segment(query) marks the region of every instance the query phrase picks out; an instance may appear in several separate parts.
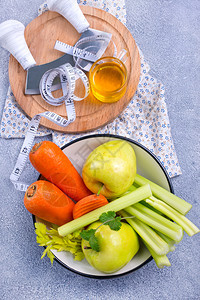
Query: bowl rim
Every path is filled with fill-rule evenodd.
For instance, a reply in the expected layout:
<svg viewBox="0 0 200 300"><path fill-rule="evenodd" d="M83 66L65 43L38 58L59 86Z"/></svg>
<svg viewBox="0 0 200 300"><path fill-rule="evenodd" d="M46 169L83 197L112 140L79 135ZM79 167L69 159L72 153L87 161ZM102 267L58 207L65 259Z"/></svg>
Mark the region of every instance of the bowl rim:
<svg viewBox="0 0 200 300"><path fill-rule="evenodd" d="M115 138L127 141L134 144L138 146L144 150L149 154L151 155L154 160L158 163L164 173L166 178L169 185L170 191L172 193L174 193L174 189L170 178L165 168L160 161L153 152L146 147L140 143L130 138L118 135L104 133L106 134L91 134L82 136L67 143L61 147L61 151L73 144L80 141L91 138L102 137L106 137ZM153 257L151 256L145 261L140 265L133 269L125 272L121 274L113 275L115 274L107 275L94 275L83 273L68 266L63 263L60 259L55 256L54 260L61 265L72 272L82 276L94 279L99 279L103 280L116 278L127 275L139 269L148 263L152 260L153 260ZM33 222L34 224L36 223L36 219L34 215L32 215ZM38 178L38 180L40 179L41 175L41 173Z"/></svg>

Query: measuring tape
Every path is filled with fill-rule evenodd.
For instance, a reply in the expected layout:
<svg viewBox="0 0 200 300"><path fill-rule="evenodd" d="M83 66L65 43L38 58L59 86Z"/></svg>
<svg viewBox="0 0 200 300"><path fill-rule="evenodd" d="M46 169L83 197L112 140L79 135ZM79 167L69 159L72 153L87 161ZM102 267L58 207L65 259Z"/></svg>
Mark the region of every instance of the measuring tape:
<svg viewBox="0 0 200 300"><path fill-rule="evenodd" d="M70 45L65 43L58 40L57 40L55 44L54 49L55 49L64 53L65 53L69 54L73 56L80 57L81 59L85 59L92 62L95 62L99 57L91 52L86 51L85 49L81 49Z"/></svg>
<svg viewBox="0 0 200 300"><path fill-rule="evenodd" d="M112 43L114 48L112 55L112 56L116 57L117 55L117 49L115 43L110 38L100 34L99 35L91 36L82 38L73 46L57 40L55 44L54 49L58 50L64 53L66 53L72 55L76 66L81 69L85 71L89 71L90 67L91 67L92 63L99 59L102 55L102 47L98 44L101 43L106 43L107 46L111 40ZM90 62L85 62L88 61Z"/></svg>
<svg viewBox="0 0 200 300"><path fill-rule="evenodd" d="M39 87L41 96L42 96L45 101L51 105L56 106L58 106L68 99L72 99L76 101L80 101L84 99L89 93L89 82L87 77L83 71L76 67L72 67L70 64L66 64L52 70L48 70L48 71L44 73L43 77L41 79ZM55 98L52 94L52 88L54 80L54 79L59 76L60 77L60 81L62 88L63 92L63 96L59 98ZM82 81L84 85L85 89L85 93L84 97L80 98L75 95L74 94L75 86L75 82L79 77Z"/></svg>
<svg viewBox="0 0 200 300"><path fill-rule="evenodd" d="M76 117L75 109L74 105L74 101L80 101L87 97L89 93L89 83L87 77L83 71L75 67L73 67L69 64L66 64L54 69L49 70L45 73L41 79L40 84L40 91L43 98L46 102L54 106L58 106L65 102L67 115L67 119L64 118L57 114L53 112L48 111L35 115L31 120L29 124L25 139L21 149L14 168L10 176L10 179L16 189L22 191L26 191L29 185L19 181L19 179L25 166L26 161L32 148L33 143L40 123L41 118L43 117L62 127L66 127L71 123L75 121ZM59 98L54 98L52 94L52 87L54 79L59 76L63 93L63 96ZM85 92L84 97L81 98L75 95L74 94L75 86L75 82L79 77L82 81L85 88Z"/></svg>

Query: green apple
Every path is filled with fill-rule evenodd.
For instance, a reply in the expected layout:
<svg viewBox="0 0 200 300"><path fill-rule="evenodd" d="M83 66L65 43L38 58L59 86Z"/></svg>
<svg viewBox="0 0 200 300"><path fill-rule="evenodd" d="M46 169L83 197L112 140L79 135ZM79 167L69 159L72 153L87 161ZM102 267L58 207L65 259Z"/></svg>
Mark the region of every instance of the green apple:
<svg viewBox="0 0 200 300"><path fill-rule="evenodd" d="M103 144L94 149L87 158L83 167L82 173L82 177L85 184L93 193L97 193L102 186L101 193L102 194L109 199L117 197L121 195L128 190L133 183L135 178L136 172L136 158L135 153L133 149L130 144L126 141L120 140L114 140Z"/></svg>
<svg viewBox="0 0 200 300"><path fill-rule="evenodd" d="M112 273L117 271L126 265L134 256L138 252L139 248L139 243L138 236L129 224L122 222L121 228L117 231L111 230L108 225L103 225L98 228L95 234L96 238L97 237L100 248L100 251L98 252L92 249L88 249L90 246L88 241L82 239L82 249L89 264L98 270L105 273ZM98 221L91 224L87 229L95 229L102 223Z"/></svg>

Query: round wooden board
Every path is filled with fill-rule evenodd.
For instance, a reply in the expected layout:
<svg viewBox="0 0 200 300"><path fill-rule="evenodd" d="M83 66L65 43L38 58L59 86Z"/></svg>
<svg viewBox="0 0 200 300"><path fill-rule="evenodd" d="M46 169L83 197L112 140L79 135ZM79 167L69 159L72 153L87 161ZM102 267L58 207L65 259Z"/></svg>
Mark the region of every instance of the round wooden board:
<svg viewBox="0 0 200 300"><path fill-rule="evenodd" d="M123 49L127 49L128 58L125 64L128 71L128 86L125 95L118 102L109 104L98 101L91 93L87 98L80 102L75 102L76 120L65 128L57 125L43 117L40 124L48 128L68 133L74 133L90 131L98 128L114 120L123 110L128 104L135 92L139 81L140 71L140 59L139 52L134 39L126 27L117 19L112 15L102 10L87 6L80 6L91 27L92 28L112 33L112 39L116 46L118 54ZM64 54L54 49L55 42L58 40L69 44L74 45L80 36L68 21L59 14L55 12L46 12L34 20L25 28L25 38L32 54L38 65L50 62L60 57ZM9 64L9 79L13 93L18 103L28 116L32 118L36 114L49 110L54 112L62 116L66 117L66 109L64 104L58 107L55 107L47 104L40 95L25 95L26 72L11 54ZM111 53L113 46L110 42L104 56ZM84 89L80 83L76 91L82 93L81 89Z"/></svg>

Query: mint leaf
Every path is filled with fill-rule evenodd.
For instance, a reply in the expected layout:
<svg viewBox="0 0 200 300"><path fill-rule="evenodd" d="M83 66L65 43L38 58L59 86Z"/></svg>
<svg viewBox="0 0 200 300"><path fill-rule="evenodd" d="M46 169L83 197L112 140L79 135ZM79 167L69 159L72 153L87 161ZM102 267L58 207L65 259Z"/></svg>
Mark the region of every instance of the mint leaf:
<svg viewBox="0 0 200 300"><path fill-rule="evenodd" d="M106 213L102 213L99 219L102 223L112 220L114 220L114 219L116 215L117 214L113 211L110 211Z"/></svg>
<svg viewBox="0 0 200 300"><path fill-rule="evenodd" d="M94 233L93 236L90 237L89 242L90 245L92 249L98 252L100 251L100 247L99 246L97 237L96 237Z"/></svg>
<svg viewBox="0 0 200 300"><path fill-rule="evenodd" d="M83 230L80 234L80 236L84 239L88 241L90 240L90 238L94 236L96 230L95 229L91 229L89 230Z"/></svg>
<svg viewBox="0 0 200 300"><path fill-rule="evenodd" d="M90 247L94 250L98 252L100 251L100 247L99 246L97 237L95 235L96 230L102 226L103 225L109 225L111 229L116 231L120 230L120 229L122 225L121 220L121 216L117 216L116 218L116 214L114 211L110 211L106 213L102 213L99 219L102 224L97 227L96 229L84 230L80 233L80 236L84 239L88 241L89 241Z"/></svg>
<svg viewBox="0 0 200 300"><path fill-rule="evenodd" d="M121 217L119 216L115 218L115 219L108 222L103 225L109 225L109 227L113 230L117 231L120 230L120 229L122 225L121 221Z"/></svg>
<svg viewBox="0 0 200 300"><path fill-rule="evenodd" d="M99 219L104 225L109 225L112 230L118 231L120 229L122 224L121 223L121 218L120 216L116 217L116 213L114 211L110 211L106 213L104 213L102 214Z"/></svg>
<svg viewBox="0 0 200 300"><path fill-rule="evenodd" d="M81 237L86 240L89 241L89 244L92 249L98 252L100 251L100 250L97 237L95 235L96 229L92 229L88 230L83 230L80 234Z"/></svg>

